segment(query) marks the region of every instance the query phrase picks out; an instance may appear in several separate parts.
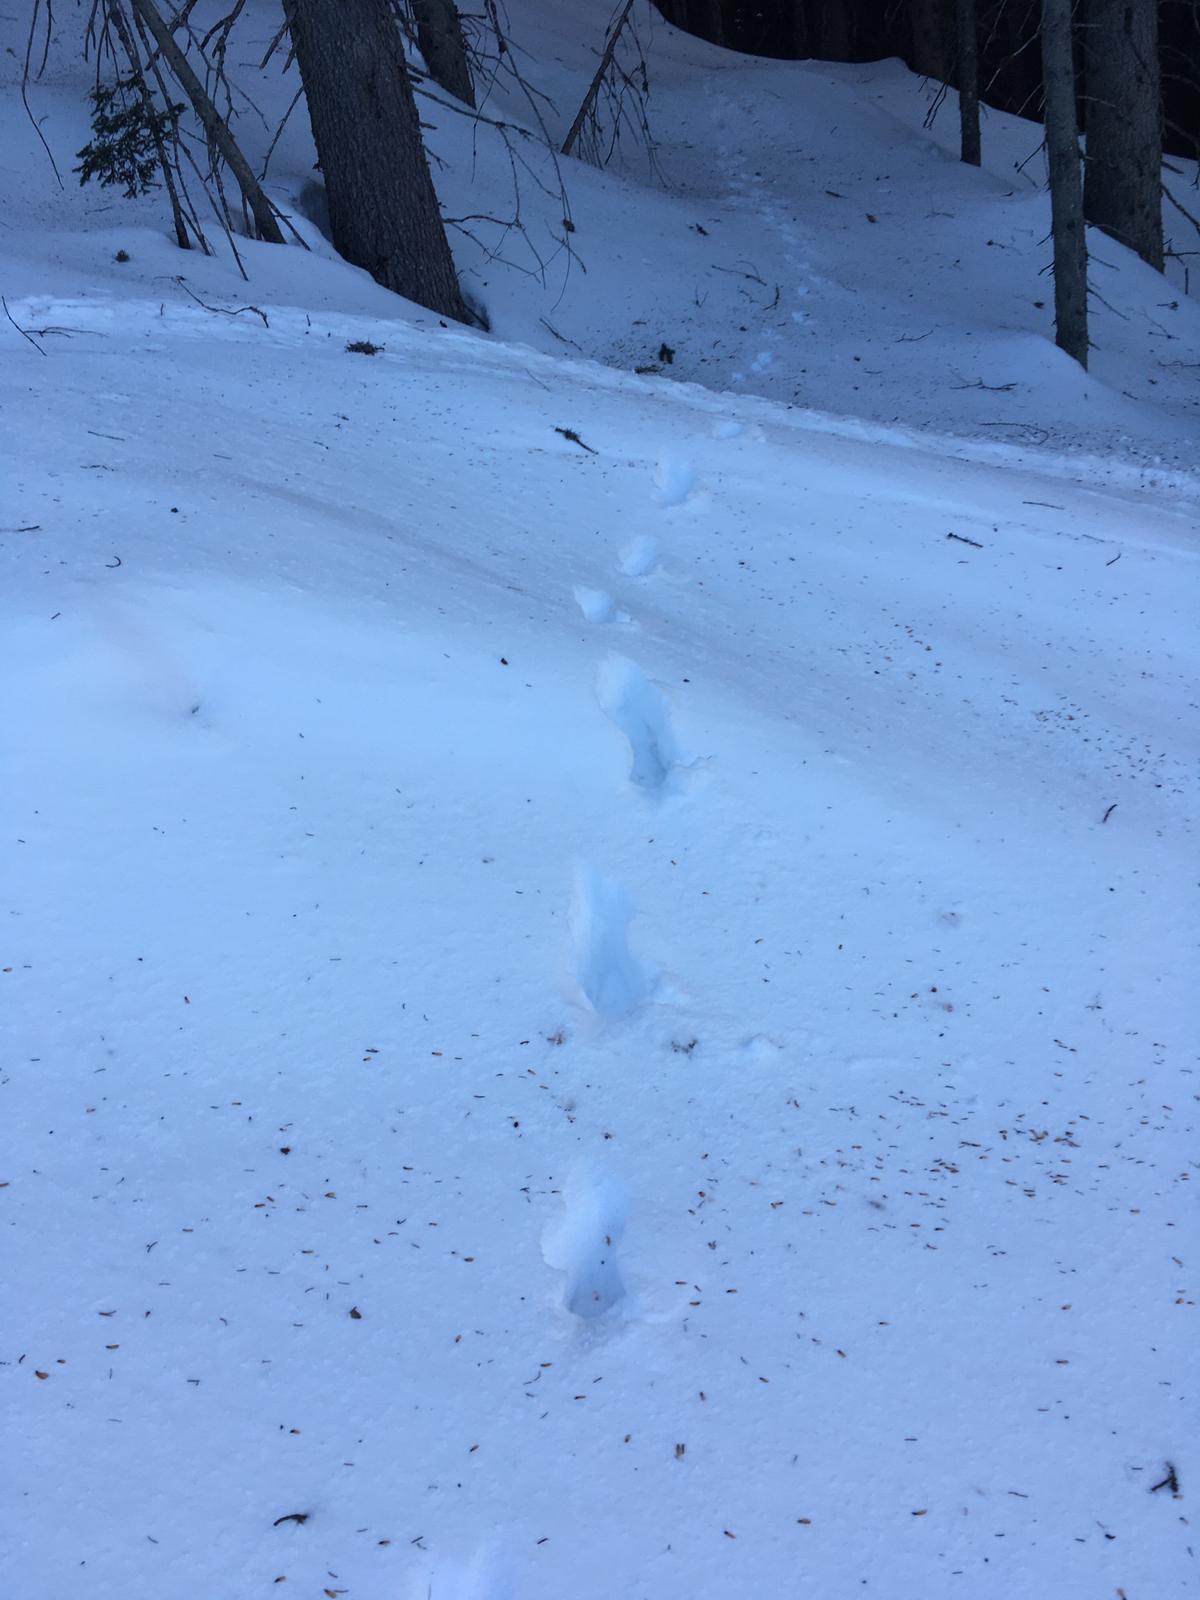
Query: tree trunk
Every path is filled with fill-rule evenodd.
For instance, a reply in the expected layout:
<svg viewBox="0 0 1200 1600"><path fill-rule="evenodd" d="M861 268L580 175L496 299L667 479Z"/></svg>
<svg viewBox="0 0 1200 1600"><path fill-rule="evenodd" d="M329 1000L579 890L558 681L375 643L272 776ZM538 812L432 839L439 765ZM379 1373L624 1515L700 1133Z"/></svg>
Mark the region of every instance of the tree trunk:
<svg viewBox="0 0 1200 1600"><path fill-rule="evenodd" d="M1045 104L1045 127L1051 197L1054 267L1056 343L1086 368L1088 353L1087 310L1087 253L1083 210L1072 37L1072 0L1042 0L1042 52Z"/></svg>
<svg viewBox="0 0 1200 1600"><path fill-rule="evenodd" d="M724 23L722 0L688 0L688 28L692 33L717 45L724 45Z"/></svg>
<svg viewBox="0 0 1200 1600"><path fill-rule="evenodd" d="M960 107L961 161L979 167L981 163L981 146L979 88L978 36L976 0L956 0L958 59L958 86Z"/></svg>
<svg viewBox="0 0 1200 1600"><path fill-rule="evenodd" d="M950 8L951 0L910 0L910 13L912 32L912 67L918 74L943 82L950 82L954 61L953 36L953 14Z"/></svg>
<svg viewBox="0 0 1200 1600"><path fill-rule="evenodd" d="M291 30L328 201L334 246L343 257L368 271L379 284L442 315L464 322L473 321L461 294L429 170L399 31L384 0L289 0Z"/></svg>
<svg viewBox="0 0 1200 1600"><path fill-rule="evenodd" d="M810 33L808 21L806 0L784 0L785 8L787 41L793 59L804 59L809 57L811 52Z"/></svg>
<svg viewBox="0 0 1200 1600"><path fill-rule="evenodd" d="M416 26L417 43L430 75L442 89L474 108L476 104L461 19L453 0L412 0L412 11Z"/></svg>
<svg viewBox="0 0 1200 1600"><path fill-rule="evenodd" d="M1156 0L1090 0L1085 38L1086 96L1086 150L1084 201L1085 218L1133 250L1159 272L1163 267L1161 172L1163 128Z"/></svg>
<svg viewBox="0 0 1200 1600"><path fill-rule="evenodd" d="M269 242L280 244L285 242L272 208L228 127L205 90L152 0L132 0L133 8L153 37L169 69L184 90L204 128L206 136L222 157L237 181L244 199L253 216L258 236Z"/></svg>
<svg viewBox="0 0 1200 1600"><path fill-rule="evenodd" d="M854 22L852 0L823 0L820 11L820 59L831 61L849 61L852 55L851 38Z"/></svg>

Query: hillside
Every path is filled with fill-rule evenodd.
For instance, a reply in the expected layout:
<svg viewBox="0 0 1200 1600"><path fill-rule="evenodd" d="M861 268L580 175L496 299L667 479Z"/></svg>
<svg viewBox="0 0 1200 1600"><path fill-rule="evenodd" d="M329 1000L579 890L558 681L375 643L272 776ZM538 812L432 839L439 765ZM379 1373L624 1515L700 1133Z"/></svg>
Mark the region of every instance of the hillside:
<svg viewBox="0 0 1200 1600"><path fill-rule="evenodd" d="M342 263L297 208L311 252L240 242L248 282L225 250L184 258L165 236L162 203L72 187L90 80L69 12L30 104L68 182L61 193L20 103L24 23L5 21L3 291L1 681L0 1217L6 1306L0 1376L10 1449L0 1537L5 1600L244 1600L264 1594L383 1600L719 1600L732 1596L1167 1600L1194 1587L1195 788L1198 306L1113 245L1090 376L1050 342L1044 196L1013 168L1037 143L1030 124L991 118L982 174L959 169L904 70L738 59L657 26L647 38L661 181L632 149L620 171L563 163L579 262L531 276L461 246L460 266L494 331L445 328ZM604 22L589 3L521 3L511 26L563 122L583 94ZM461 121L433 117L447 211L503 214L510 169L496 138ZM274 66L253 77L277 9L253 4L241 24L239 79L263 113L256 158L295 89ZM272 156L272 194L301 202L314 160L300 106ZM560 205L552 182L520 190L533 245L548 259ZM500 87L488 114L521 116Z"/></svg>

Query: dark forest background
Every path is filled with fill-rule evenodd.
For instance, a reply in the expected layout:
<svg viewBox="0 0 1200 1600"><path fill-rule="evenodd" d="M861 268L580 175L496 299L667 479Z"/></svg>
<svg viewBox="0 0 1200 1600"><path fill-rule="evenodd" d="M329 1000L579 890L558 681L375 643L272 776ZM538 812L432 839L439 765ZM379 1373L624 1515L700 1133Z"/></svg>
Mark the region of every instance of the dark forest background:
<svg viewBox="0 0 1200 1600"><path fill-rule="evenodd" d="M769 57L852 62L899 56L913 70L944 83L956 82L955 0L658 0L659 9L671 23L728 48ZM1040 0L978 0L978 26L981 99L990 107L1037 119L1041 114ZM1200 160L1200 4L1195 0L1162 0L1158 9L1166 153ZM1086 132L1088 101L1086 63L1078 52L1079 122ZM1088 27L1089 0L1079 0L1075 15L1081 30Z"/></svg>

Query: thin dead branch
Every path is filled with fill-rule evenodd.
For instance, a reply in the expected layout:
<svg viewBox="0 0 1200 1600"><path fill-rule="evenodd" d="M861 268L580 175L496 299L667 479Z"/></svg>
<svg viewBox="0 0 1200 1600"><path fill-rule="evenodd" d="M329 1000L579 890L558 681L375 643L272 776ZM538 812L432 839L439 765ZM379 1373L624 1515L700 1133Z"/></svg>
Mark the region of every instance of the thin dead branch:
<svg viewBox="0 0 1200 1600"><path fill-rule="evenodd" d="M45 349L40 346L32 335L18 324L12 316L5 297L0 296L0 303L7 319L17 332L30 343L43 357L47 356Z"/></svg>
<svg viewBox="0 0 1200 1600"><path fill-rule="evenodd" d="M20 89L22 103L31 124L46 153L60 189L65 191L65 186L53 154L29 103L27 93L34 42L42 0L35 0L28 35ZM46 0L46 38L42 64L38 75L45 66L45 58L49 48L49 38L51 22L50 0Z"/></svg>
<svg viewBox="0 0 1200 1600"><path fill-rule="evenodd" d="M605 48L598 67L564 141L561 153L565 156L569 156L588 118L594 116L594 108L604 80L610 69L618 41L632 11L634 0L627 0L616 24L610 29Z"/></svg>
<svg viewBox="0 0 1200 1600"><path fill-rule="evenodd" d="M268 242L281 244L285 241L272 207L229 129L152 0L131 0L132 6L148 28L172 73L186 93L211 145L217 149L237 181L244 200L253 216L258 236Z"/></svg>

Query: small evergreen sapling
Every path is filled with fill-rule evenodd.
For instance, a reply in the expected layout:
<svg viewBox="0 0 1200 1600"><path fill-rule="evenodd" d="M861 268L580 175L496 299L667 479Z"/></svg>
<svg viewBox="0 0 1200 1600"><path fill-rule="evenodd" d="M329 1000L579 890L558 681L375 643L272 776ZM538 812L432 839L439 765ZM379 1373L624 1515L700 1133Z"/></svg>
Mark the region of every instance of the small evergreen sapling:
<svg viewBox="0 0 1200 1600"><path fill-rule="evenodd" d="M184 108L180 105L158 110L140 93L136 79L124 76L111 85L99 85L88 95L92 103L91 127L96 138L77 153L81 164L73 170L79 173L81 187L95 177L103 187L123 183L125 198L135 199L156 187L155 171L159 164L159 152L166 139L173 136L176 119Z"/></svg>

